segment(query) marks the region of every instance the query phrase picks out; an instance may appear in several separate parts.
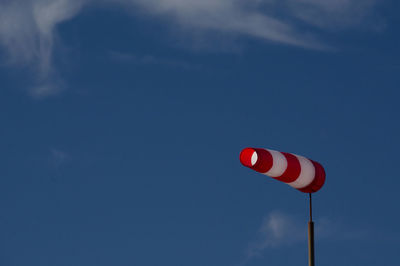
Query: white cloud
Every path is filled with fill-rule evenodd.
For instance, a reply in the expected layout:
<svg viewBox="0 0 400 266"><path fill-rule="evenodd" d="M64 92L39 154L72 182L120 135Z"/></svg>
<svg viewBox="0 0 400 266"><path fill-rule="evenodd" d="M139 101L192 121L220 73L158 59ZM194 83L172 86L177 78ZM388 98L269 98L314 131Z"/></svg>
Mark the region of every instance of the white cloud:
<svg viewBox="0 0 400 266"><path fill-rule="evenodd" d="M13 64L33 68L37 77L37 83L32 90L32 94L42 97L59 91L61 81L56 78L56 71L53 65L53 52L57 33L56 29L59 24L72 18L78 14L83 7L104 6L118 6L132 11L132 15L138 13L161 17L180 29L185 29L189 32L200 31L222 33L238 36L245 35L276 43L316 49L325 47L311 32L313 27L326 28L341 28L356 25L371 11L375 0L358 1L354 0L96 0L0 0L0 45L9 62ZM299 20L305 25L299 26Z"/></svg>

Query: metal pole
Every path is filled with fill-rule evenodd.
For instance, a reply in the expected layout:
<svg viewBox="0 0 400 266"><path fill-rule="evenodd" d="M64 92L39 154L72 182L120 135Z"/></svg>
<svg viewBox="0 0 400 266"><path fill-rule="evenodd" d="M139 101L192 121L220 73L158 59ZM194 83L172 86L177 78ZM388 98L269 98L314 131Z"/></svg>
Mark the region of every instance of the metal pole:
<svg viewBox="0 0 400 266"><path fill-rule="evenodd" d="M315 262L314 245L314 223L312 220L312 198L311 193L309 193L309 197L310 215L310 219L308 223L308 248L309 262L309 266L315 266Z"/></svg>

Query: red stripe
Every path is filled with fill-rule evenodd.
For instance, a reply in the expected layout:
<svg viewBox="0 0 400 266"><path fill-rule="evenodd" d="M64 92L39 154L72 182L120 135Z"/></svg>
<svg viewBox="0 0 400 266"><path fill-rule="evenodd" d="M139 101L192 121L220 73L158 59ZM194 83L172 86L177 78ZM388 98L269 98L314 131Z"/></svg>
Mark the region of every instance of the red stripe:
<svg viewBox="0 0 400 266"><path fill-rule="evenodd" d="M308 193L313 193L319 190L324 185L326 176L325 171L321 164L320 164L317 162L310 160L313 164L315 168L315 177L312 183L306 187L305 188L297 189L300 190L301 192Z"/></svg>
<svg viewBox="0 0 400 266"><path fill-rule="evenodd" d="M300 163L296 156L293 156L295 155L289 153L281 152L285 157L287 161L287 167L284 173L280 176L274 178L282 182L289 183L293 182L299 177L301 169Z"/></svg>
<svg viewBox="0 0 400 266"><path fill-rule="evenodd" d="M266 173L267 172L272 168L273 162L273 158L271 154L266 150L265 149L261 149L255 148L257 149L254 149L257 153L258 158L256 164L251 168L258 172L262 173Z"/></svg>

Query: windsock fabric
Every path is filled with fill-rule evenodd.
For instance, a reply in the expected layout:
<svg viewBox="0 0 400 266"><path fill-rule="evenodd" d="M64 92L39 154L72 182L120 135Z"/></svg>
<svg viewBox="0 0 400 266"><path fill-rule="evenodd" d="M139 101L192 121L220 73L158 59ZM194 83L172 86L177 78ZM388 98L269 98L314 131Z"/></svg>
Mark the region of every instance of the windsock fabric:
<svg viewBox="0 0 400 266"><path fill-rule="evenodd" d="M305 193L313 193L319 190L323 185L325 181L325 172L323 167L319 163L301 156L289 153L259 148L244 148L240 155L240 160L243 165L261 173L283 182Z"/></svg>

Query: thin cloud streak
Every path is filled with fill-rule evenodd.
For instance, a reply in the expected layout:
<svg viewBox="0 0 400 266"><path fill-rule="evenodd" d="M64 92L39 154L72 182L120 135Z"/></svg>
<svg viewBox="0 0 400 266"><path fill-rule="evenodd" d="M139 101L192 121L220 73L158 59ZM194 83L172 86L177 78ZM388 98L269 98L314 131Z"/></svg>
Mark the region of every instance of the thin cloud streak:
<svg viewBox="0 0 400 266"><path fill-rule="evenodd" d="M193 0L120 0L124 5L131 6L133 11L139 9L150 14L159 16L169 18L171 22L183 29L189 31L193 30L222 32L237 35L245 35L273 42L313 49L323 49L325 46L309 33L297 30L295 26L275 17L267 15L255 6L248 5L246 1L228 0L205 0L201 1Z"/></svg>
<svg viewBox="0 0 400 266"><path fill-rule="evenodd" d="M109 51L109 57L113 60L117 62L124 63L130 63L140 65L157 65L175 68L185 69L189 69L193 70L202 68L200 66L184 61L175 59L159 57L152 55L138 55L129 53L125 53L117 51Z"/></svg>
<svg viewBox="0 0 400 266"><path fill-rule="evenodd" d="M376 0L365 0L361 1L345 0L286 0L288 8L289 8L291 13L297 18L303 21L319 28L332 30L341 29L358 26L362 23L366 16L372 11L376 4Z"/></svg>
<svg viewBox="0 0 400 266"><path fill-rule="evenodd" d="M36 85L31 88L31 95L40 98L62 91L64 82L59 77L53 61L53 51L56 46L57 28L60 24L75 17L85 8L96 7L100 5L104 8L111 6L118 6L135 14L156 16L168 21L172 26L188 32L198 31L223 33L235 36L243 35L276 43L312 49L324 49L329 48L312 33L314 28L339 28L350 27L361 22L371 12L376 0L366 0L360 5L360 1L352 0L214 0L103 0L96 1L91 0L3 0L0 4L0 45L9 65L28 67L34 71L36 77ZM297 26L299 21L307 26Z"/></svg>

